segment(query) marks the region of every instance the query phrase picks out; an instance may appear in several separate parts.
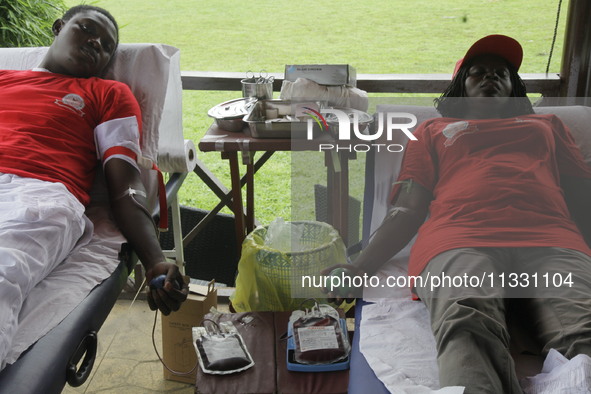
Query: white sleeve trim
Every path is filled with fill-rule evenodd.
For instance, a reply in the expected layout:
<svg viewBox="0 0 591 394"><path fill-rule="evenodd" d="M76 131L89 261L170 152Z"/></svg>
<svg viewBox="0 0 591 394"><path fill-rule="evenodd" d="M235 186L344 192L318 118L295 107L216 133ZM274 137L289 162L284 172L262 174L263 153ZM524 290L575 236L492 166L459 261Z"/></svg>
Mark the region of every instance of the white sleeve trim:
<svg viewBox="0 0 591 394"><path fill-rule="evenodd" d="M104 161L103 162L103 169L107 162L108 162L112 159L116 158L121 159L129 163L135 168L139 171L140 171L140 169L137 162L132 158L128 156L121 154L115 154L110 156Z"/></svg>
<svg viewBox="0 0 591 394"><path fill-rule="evenodd" d="M139 157L141 156L139 128L137 119L134 115L129 117L113 119L100 124L95 128L94 133L97 151L97 155L98 159L103 160L105 152L111 147L120 146L131 150Z"/></svg>

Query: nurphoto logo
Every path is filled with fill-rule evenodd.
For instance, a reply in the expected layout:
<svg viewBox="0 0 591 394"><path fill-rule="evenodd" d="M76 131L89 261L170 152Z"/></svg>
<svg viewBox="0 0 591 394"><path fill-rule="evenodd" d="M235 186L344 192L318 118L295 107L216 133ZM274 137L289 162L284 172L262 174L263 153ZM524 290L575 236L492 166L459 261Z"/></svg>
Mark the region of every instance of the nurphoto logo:
<svg viewBox="0 0 591 394"><path fill-rule="evenodd" d="M378 112L376 117L373 121L375 127L370 127L372 122L360 121L358 112L347 113L342 110L334 108L322 108L317 110L309 107L303 107L305 114L309 116L307 120L307 140L314 140L314 125L317 125L321 133L328 132L337 140L333 143L319 143L319 151L331 150L355 152L367 152L372 149L379 151L383 149L389 152L400 152L404 151L404 145L389 142L393 141L394 133L402 132L409 140L417 140L410 130L417 124L417 117L411 113L393 112ZM387 141L378 143L377 139L383 139L384 134Z"/></svg>

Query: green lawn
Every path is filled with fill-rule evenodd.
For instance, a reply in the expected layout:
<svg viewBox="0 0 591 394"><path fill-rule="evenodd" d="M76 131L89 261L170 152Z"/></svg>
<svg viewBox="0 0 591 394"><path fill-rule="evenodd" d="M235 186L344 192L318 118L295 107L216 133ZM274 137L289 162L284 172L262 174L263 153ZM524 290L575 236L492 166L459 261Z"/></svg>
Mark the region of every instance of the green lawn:
<svg viewBox="0 0 591 394"><path fill-rule="evenodd" d="M152 42L169 44L181 48L181 69L188 70L229 71L266 70L270 72L282 72L286 64L309 63L347 63L356 67L358 73L450 73L455 62L475 39L487 34L500 33L516 37L524 46L525 56L521 71L528 73L545 71L553 36L558 0L435 0L319 1L301 0L297 2L282 0L253 1L141 0L99 0L92 3L110 10L121 25L121 42ZM256 177L257 218L264 224L279 216L291 219L291 159L288 153L275 154ZM240 96L238 85L235 92L215 92L187 91L183 93L183 120L185 137L197 142L211 123L206 111L214 105ZM182 203L204 209L211 209L217 202L214 195L192 173L181 195ZM229 186L228 164L216 153L200 153L199 158ZM550 72L559 71L568 1L564 1ZM324 163L319 153L310 158L312 173L306 169L294 168L294 175L303 172L312 182L323 182ZM306 207L297 217L313 215L313 196L311 188L296 191L298 202ZM361 198L363 177L357 177L352 186L352 195ZM363 160L353 164L355 173L361 174ZM78 1L66 0L68 6L77 5Z"/></svg>

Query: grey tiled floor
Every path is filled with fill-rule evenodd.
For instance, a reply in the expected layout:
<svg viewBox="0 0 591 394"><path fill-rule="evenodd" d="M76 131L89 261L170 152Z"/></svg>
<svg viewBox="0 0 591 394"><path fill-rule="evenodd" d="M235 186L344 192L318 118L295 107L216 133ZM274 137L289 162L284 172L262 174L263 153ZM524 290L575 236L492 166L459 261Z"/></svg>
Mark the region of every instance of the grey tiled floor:
<svg viewBox="0 0 591 394"><path fill-rule="evenodd" d="M77 388L67 386L62 393L124 393L128 394L159 393L194 393L194 385L165 380L163 376L163 368L156 354L152 344L152 330L155 312L149 310L146 300L139 300L133 301L120 298L99 332L99 344L97 357L91 376L85 384ZM158 349L161 353L161 324L159 313L154 336Z"/></svg>

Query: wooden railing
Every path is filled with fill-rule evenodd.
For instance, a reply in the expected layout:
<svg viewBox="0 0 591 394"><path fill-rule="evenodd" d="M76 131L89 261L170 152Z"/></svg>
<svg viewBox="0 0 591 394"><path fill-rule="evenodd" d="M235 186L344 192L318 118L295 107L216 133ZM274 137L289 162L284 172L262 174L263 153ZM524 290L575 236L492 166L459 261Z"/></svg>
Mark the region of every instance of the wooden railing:
<svg viewBox="0 0 591 394"><path fill-rule="evenodd" d="M449 83L451 78L451 74L357 74L357 87L369 93L391 93L395 94L406 93L423 93L438 94L442 92ZM192 90L233 91L240 91L241 87L240 80L246 77L244 73L231 72L184 71L181 73L183 90ZM559 74L540 74L520 74L526 84L528 93L539 93L546 97L558 97L560 82ZM283 78L283 73L271 74L275 78L273 90L280 91Z"/></svg>

